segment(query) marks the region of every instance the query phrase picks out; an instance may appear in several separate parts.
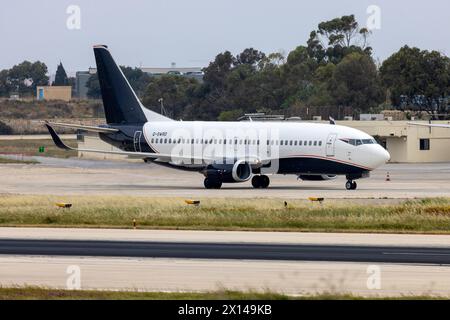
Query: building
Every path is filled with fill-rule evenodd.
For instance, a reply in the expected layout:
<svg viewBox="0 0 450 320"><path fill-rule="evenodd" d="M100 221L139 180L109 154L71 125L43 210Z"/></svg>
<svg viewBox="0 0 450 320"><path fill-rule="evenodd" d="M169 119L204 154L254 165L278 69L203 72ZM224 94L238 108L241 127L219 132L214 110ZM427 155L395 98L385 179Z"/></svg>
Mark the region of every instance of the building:
<svg viewBox="0 0 450 320"><path fill-rule="evenodd" d="M70 101L72 98L72 87L70 86L37 86L36 91L36 96L37 100L57 100Z"/></svg>

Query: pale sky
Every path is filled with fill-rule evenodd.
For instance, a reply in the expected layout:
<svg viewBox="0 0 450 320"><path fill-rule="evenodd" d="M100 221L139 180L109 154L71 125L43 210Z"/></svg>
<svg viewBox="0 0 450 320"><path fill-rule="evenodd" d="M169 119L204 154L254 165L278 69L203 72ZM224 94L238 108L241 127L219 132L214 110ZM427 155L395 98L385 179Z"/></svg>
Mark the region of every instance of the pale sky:
<svg viewBox="0 0 450 320"><path fill-rule="evenodd" d="M314 30L319 22L347 14L355 14L361 25L365 27L368 16L366 12L369 5L378 5L381 10L381 29L373 31L370 41L376 58L383 60L405 44L431 50L436 50L450 54L450 43L448 33L450 29L450 2L445 0L377 0L324 0L318 1L268 0L78 0L3 0L0 15L0 69L8 68L26 59L32 61L41 60L47 64L51 73L55 72L57 64L61 60L68 72L83 70L95 65L92 48L93 44L107 44L119 64L132 66L169 67L172 61L179 66L206 66L220 51L229 50L235 55L248 47L253 47L266 53L283 51L287 53L297 46L306 44L310 31ZM69 30L65 24L70 15L65 12L69 5L78 5L81 10L81 30Z"/></svg>

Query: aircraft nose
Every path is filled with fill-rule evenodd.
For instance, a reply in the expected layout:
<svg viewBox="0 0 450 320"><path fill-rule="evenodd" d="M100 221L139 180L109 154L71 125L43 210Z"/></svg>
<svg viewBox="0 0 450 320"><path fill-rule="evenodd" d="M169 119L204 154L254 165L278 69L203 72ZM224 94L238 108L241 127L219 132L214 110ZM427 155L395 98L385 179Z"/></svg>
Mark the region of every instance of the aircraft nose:
<svg viewBox="0 0 450 320"><path fill-rule="evenodd" d="M380 164L384 164L390 160L391 158L391 156L389 152L385 149L382 146L378 145L377 155L380 160Z"/></svg>

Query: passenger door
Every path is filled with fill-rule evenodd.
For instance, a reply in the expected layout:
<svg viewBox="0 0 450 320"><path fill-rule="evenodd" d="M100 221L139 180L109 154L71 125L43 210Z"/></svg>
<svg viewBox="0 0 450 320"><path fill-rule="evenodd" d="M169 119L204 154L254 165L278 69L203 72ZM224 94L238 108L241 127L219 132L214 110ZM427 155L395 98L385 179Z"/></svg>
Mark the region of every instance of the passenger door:
<svg viewBox="0 0 450 320"><path fill-rule="evenodd" d="M326 156L329 157L334 157L335 155L335 144L337 136L337 134L333 133L328 136L326 144Z"/></svg>

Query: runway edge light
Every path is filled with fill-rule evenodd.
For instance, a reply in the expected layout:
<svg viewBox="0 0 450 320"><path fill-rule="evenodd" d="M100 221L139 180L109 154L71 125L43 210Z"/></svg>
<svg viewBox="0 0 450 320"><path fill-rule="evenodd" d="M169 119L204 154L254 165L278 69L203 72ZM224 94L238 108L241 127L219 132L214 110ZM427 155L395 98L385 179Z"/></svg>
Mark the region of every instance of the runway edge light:
<svg viewBox="0 0 450 320"><path fill-rule="evenodd" d="M55 203L56 206L60 208L69 209L73 206L72 205L71 203Z"/></svg>
<svg viewBox="0 0 450 320"><path fill-rule="evenodd" d="M323 197L309 197L308 199L312 202L317 202L321 203L325 200L324 199Z"/></svg>
<svg viewBox="0 0 450 320"><path fill-rule="evenodd" d="M191 200L187 199L189 200L185 200L185 203L189 205L193 205L198 206L200 205L200 201L198 200Z"/></svg>

